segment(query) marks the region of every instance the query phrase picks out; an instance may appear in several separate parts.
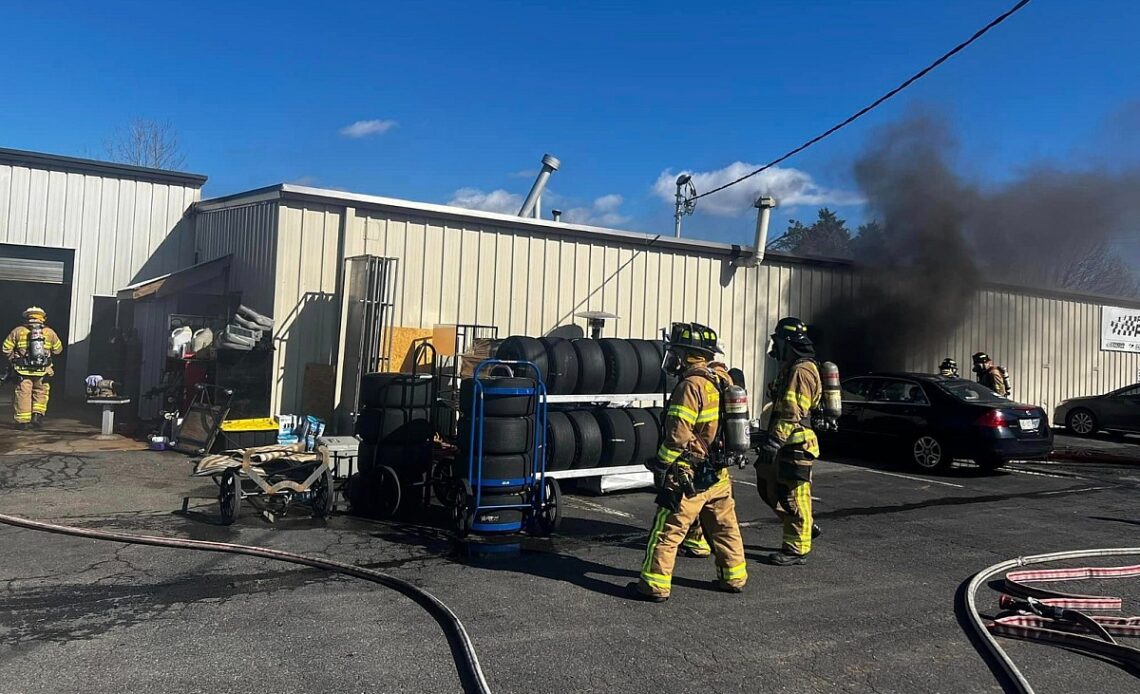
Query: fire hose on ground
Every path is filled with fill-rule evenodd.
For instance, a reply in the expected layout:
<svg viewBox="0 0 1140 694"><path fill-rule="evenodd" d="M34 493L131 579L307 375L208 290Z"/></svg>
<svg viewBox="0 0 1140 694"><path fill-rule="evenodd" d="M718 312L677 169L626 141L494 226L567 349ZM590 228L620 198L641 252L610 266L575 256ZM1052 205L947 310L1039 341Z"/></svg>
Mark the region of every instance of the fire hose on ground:
<svg viewBox="0 0 1140 694"><path fill-rule="evenodd" d="M1117 643L1113 636L1140 636L1140 617L1091 617L1080 610L1120 610L1123 602L1118 598L1073 594L1033 587L1025 584L1047 581L1140 577L1140 565L1116 567L1014 571L1021 567L1049 562L1118 556L1140 555L1140 548L1107 548L1050 553L1016 558L996 564L976 574L963 592L967 620L1004 675L1008 678L1011 690L1020 694L1033 694L1034 690L1023 674L997 641L994 635L1054 645L1107 661L1140 677L1140 649ZM976 599L977 589L992 578L1006 572L1000 606L1015 613L987 621L979 614Z"/></svg>
<svg viewBox="0 0 1140 694"><path fill-rule="evenodd" d="M482 671L471 639L463 625L451 609L430 593L408 582L384 573L346 563L267 548L220 542L132 534L77 528L0 514L0 523L31 530L121 543L244 555L263 558L311 567L358 578L396 590L422 607L435 619L445 633L464 692L468 694L490 694L490 689Z"/></svg>

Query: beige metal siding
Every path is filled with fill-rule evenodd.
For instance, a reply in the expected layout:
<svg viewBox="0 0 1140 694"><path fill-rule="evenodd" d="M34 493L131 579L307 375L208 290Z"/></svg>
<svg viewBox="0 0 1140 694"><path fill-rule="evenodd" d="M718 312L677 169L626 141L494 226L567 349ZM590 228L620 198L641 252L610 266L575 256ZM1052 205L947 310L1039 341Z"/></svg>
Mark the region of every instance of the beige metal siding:
<svg viewBox="0 0 1140 694"><path fill-rule="evenodd" d="M274 288L277 276L278 202L272 201L195 213L195 242L196 262L205 262L232 254L229 282L231 289L241 291L244 304L265 315L271 315L275 309Z"/></svg>
<svg viewBox="0 0 1140 694"><path fill-rule="evenodd" d="M305 365L309 363L336 364L339 341L338 328L341 311L340 271L343 264L339 241L343 208L315 205L304 208L280 207L278 228L276 287L273 316L277 322L275 336L275 382L272 405L273 412L300 413L302 401L302 388ZM423 272L417 265L416 273Z"/></svg>
<svg viewBox="0 0 1140 694"><path fill-rule="evenodd" d="M74 249L67 382L78 383L85 375L94 296L113 296L118 289L139 280L180 269L192 262L192 236L184 212L199 198L200 190L194 186L152 182L92 174L0 163L0 243Z"/></svg>

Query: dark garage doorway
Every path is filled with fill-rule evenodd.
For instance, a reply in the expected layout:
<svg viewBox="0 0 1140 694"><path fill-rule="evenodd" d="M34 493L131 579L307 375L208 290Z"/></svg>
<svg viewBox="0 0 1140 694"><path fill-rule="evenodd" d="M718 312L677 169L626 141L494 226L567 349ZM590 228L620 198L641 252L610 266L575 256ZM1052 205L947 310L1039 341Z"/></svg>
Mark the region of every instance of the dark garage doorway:
<svg viewBox="0 0 1140 694"><path fill-rule="evenodd" d="M70 350L69 333L74 252L70 250L8 244L0 244L0 334L5 337L14 328L23 322L22 313L25 308L34 305L44 308L48 317L47 324L56 331L65 346L63 354L54 361L53 395L67 393L66 362ZM0 417L4 416L10 405L12 393L11 387L4 387L0 396Z"/></svg>

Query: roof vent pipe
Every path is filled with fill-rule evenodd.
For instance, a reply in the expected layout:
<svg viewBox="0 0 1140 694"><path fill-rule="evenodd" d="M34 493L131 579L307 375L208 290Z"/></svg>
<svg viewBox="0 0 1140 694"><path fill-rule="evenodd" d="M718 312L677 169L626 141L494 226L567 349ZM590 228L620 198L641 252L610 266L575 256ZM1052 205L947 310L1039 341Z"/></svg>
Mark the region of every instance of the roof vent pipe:
<svg viewBox="0 0 1140 694"><path fill-rule="evenodd" d="M553 222L559 222L563 211L556 209L552 209L551 211L552 217Z"/></svg>
<svg viewBox="0 0 1140 694"><path fill-rule="evenodd" d="M760 196L753 205L758 209L755 236L752 255L743 258L740 264L746 267L755 267L763 260L767 243L771 210L777 206L775 198L768 196Z"/></svg>
<svg viewBox="0 0 1140 694"><path fill-rule="evenodd" d="M541 197L551 174L559 168L561 162L551 154L544 154L542 161L542 167L528 195L519 212L519 217L539 217L539 210Z"/></svg>

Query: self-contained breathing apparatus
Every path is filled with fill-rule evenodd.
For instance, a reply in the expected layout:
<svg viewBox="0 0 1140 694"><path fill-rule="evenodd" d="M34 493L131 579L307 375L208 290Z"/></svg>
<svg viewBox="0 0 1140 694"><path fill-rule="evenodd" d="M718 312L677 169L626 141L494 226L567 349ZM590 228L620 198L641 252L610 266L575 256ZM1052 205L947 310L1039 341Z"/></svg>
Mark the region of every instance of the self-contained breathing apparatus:
<svg viewBox="0 0 1140 694"><path fill-rule="evenodd" d="M25 356L16 360L16 365L32 369L45 369L50 365L51 356L45 345L44 328L43 323L33 322L29 324L28 347Z"/></svg>
<svg viewBox="0 0 1140 694"><path fill-rule="evenodd" d="M687 450L671 465L660 471L662 479L671 477L676 487L675 491L664 484L659 485L658 505L678 510L681 494L690 498L711 487L719 480L721 471L733 465L742 468L747 464L746 454L751 448L748 396L742 372L734 368L730 374L734 382L727 384L718 379L713 379L719 392L719 413L717 432L713 441L702 454ZM665 335L665 354L662 365L664 372L680 375L686 368L675 349L690 349L707 353L709 357L722 352L716 341L716 333L708 327L695 323L674 323L671 332Z"/></svg>

